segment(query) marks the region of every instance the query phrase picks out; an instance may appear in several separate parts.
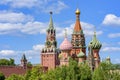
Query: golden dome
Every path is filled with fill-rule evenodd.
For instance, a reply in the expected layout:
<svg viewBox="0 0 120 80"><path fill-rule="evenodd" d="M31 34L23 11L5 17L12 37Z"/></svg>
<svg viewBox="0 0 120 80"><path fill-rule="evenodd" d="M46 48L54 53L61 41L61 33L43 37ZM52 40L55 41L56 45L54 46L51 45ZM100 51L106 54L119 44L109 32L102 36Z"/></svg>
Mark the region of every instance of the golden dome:
<svg viewBox="0 0 120 80"><path fill-rule="evenodd" d="M77 7L76 13L75 11L76 14L80 14L80 11Z"/></svg>

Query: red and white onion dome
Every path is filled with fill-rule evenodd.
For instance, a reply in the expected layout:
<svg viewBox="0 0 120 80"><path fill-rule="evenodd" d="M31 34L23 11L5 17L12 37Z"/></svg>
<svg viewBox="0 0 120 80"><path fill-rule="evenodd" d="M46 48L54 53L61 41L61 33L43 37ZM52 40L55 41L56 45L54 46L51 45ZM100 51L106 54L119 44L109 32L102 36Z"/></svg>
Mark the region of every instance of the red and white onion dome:
<svg viewBox="0 0 120 80"><path fill-rule="evenodd" d="M72 45L68 40L65 36L65 38L63 42L62 42L60 46L60 50L71 50L72 49Z"/></svg>

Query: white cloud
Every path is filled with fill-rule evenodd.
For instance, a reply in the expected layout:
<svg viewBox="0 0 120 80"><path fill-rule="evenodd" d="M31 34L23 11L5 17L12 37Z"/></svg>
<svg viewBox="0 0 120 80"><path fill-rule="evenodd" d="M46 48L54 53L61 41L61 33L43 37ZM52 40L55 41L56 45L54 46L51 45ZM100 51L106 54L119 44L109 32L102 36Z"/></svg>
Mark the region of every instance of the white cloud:
<svg viewBox="0 0 120 80"><path fill-rule="evenodd" d="M61 13L59 12L68 7L65 3L59 0L1 0L0 3L0 4L9 5L10 7L15 9L16 8L34 8L35 11L37 8L37 12L38 10L44 12L45 12L49 13L47 12L53 11L55 13Z"/></svg>
<svg viewBox="0 0 120 80"><path fill-rule="evenodd" d="M0 3L1 4L10 5L12 7L16 8L20 8L25 7L30 8L35 6L39 3L44 1L46 0L1 0Z"/></svg>
<svg viewBox="0 0 120 80"><path fill-rule="evenodd" d="M107 36L110 38L115 38L120 37L120 33L112 33Z"/></svg>
<svg viewBox="0 0 120 80"><path fill-rule="evenodd" d="M11 50L1 50L0 53L0 55L5 56L15 55L17 53L15 51Z"/></svg>
<svg viewBox="0 0 120 80"><path fill-rule="evenodd" d="M41 51L42 49L43 47L44 49L44 45L42 44L37 44L39 45L34 45L33 48L33 50L37 51Z"/></svg>
<svg viewBox="0 0 120 80"><path fill-rule="evenodd" d="M5 11L1 11L0 14L0 22L9 23L19 23L17 22L21 23L24 23L28 21L33 21L34 20L32 16L23 14L24 13L18 13Z"/></svg>
<svg viewBox="0 0 120 80"><path fill-rule="evenodd" d="M46 29L47 27L45 26L48 26L47 23L39 22L35 21L37 22L29 22L24 25L23 26L21 30L21 32L29 34L33 34L42 33L46 33Z"/></svg>
<svg viewBox="0 0 120 80"><path fill-rule="evenodd" d="M11 2L11 6L15 8L28 7L29 8L40 5L42 2L41 0L14 0ZM44 1L45 0L43 0L43 1Z"/></svg>
<svg viewBox="0 0 120 80"><path fill-rule="evenodd" d="M104 19L102 23L102 24L107 25L120 25L120 17L115 16L117 15L111 14L107 14Z"/></svg>
<svg viewBox="0 0 120 80"><path fill-rule="evenodd" d="M47 7L42 9L43 12L47 12L47 13L51 11L53 11L55 13L60 13L60 11L68 7L66 4L60 1L56 1L58 2L52 4L48 6L45 6Z"/></svg>
<svg viewBox="0 0 120 80"><path fill-rule="evenodd" d="M1 54L0 58L13 58L16 60L14 61L18 63L16 64L20 63L20 60L24 52L25 54L27 59L32 61L36 60L38 61L33 63L36 63L40 61L40 50L45 46L42 44L36 44L35 46L34 44L31 50L20 51L10 50L1 50L0 52L0 56Z"/></svg>
<svg viewBox="0 0 120 80"><path fill-rule="evenodd" d="M95 28L95 26L91 24L85 22L81 22L81 26L86 37L87 36L93 36ZM73 34L74 25L76 24L73 23L69 25L71 26L70 27L66 27L64 28L58 27L56 28L57 32L57 37L59 38L64 36L64 29L67 29L68 36L71 36L72 32ZM95 32L97 33L95 34L100 35L104 32L100 30L98 31Z"/></svg>
<svg viewBox="0 0 120 80"><path fill-rule="evenodd" d="M120 47L105 47L101 50L105 52L114 51L120 51Z"/></svg>
<svg viewBox="0 0 120 80"><path fill-rule="evenodd" d="M28 22L24 24L22 23L0 23L0 33L1 35L6 34L12 34L20 32L22 33L29 34L36 34L41 33L42 34L46 33L46 26L48 26L47 23L45 23L34 21L36 22Z"/></svg>

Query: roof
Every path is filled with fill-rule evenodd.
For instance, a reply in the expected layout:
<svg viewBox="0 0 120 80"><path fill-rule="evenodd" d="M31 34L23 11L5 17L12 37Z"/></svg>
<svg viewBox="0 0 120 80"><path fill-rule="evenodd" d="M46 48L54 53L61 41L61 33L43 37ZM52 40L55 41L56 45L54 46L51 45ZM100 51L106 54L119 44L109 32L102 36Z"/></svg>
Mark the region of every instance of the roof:
<svg viewBox="0 0 120 80"><path fill-rule="evenodd" d="M81 52L83 51L81 49L80 51L77 55L77 57L81 58L84 57L85 57L85 53Z"/></svg>
<svg viewBox="0 0 120 80"><path fill-rule="evenodd" d="M50 13L50 18L48 30L50 29L54 29L53 24L52 13L51 11Z"/></svg>
<svg viewBox="0 0 120 80"><path fill-rule="evenodd" d="M27 60L25 55L24 53L21 60L25 60L26 61Z"/></svg>
<svg viewBox="0 0 120 80"><path fill-rule="evenodd" d="M72 49L72 45L68 40L66 37L64 40L60 45L60 49L63 50L71 50Z"/></svg>
<svg viewBox="0 0 120 80"><path fill-rule="evenodd" d="M63 41L60 45L60 49L63 50L71 50L72 48L72 44L68 41L67 36L67 32L65 28L65 37Z"/></svg>
<svg viewBox="0 0 120 80"><path fill-rule="evenodd" d="M76 12L76 22L74 28L74 32L81 32L82 29L81 26L79 17L80 13L79 9L77 9Z"/></svg>
<svg viewBox="0 0 120 80"><path fill-rule="evenodd" d="M94 49L100 49L102 45L100 42L100 41L97 40L96 36L96 32L94 32L94 35L90 43L89 42L89 47L92 47Z"/></svg>

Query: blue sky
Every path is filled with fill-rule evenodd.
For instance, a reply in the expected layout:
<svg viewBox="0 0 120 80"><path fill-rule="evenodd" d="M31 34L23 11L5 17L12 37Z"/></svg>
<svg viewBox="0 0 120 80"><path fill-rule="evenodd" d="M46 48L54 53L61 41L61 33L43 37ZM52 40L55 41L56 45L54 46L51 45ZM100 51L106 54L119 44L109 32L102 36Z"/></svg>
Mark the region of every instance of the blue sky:
<svg viewBox="0 0 120 80"><path fill-rule="evenodd" d="M68 36L69 40L71 40L71 36L75 21L76 20L75 13L76 8L79 8L81 12L80 16L81 24L85 34L86 40L86 45L88 45L93 35L95 29L97 33L97 37L102 44L102 47L100 51L101 60L107 58L105 57L110 56L112 63L120 63L120 10L119 5L120 1L118 0L108 0L110 1L104 0L99 0L101 1L95 0L0 0L0 58L5 58L9 59L10 58L14 58L17 65L18 64L20 63L21 56L25 53L28 60L29 61L34 64L39 63L40 63L40 51L44 46L44 44L46 36L46 32L45 32L48 26L49 22L49 12L53 10L53 16L54 26L56 29L57 33L58 49L60 44L64 38L64 29L68 29Z"/></svg>

